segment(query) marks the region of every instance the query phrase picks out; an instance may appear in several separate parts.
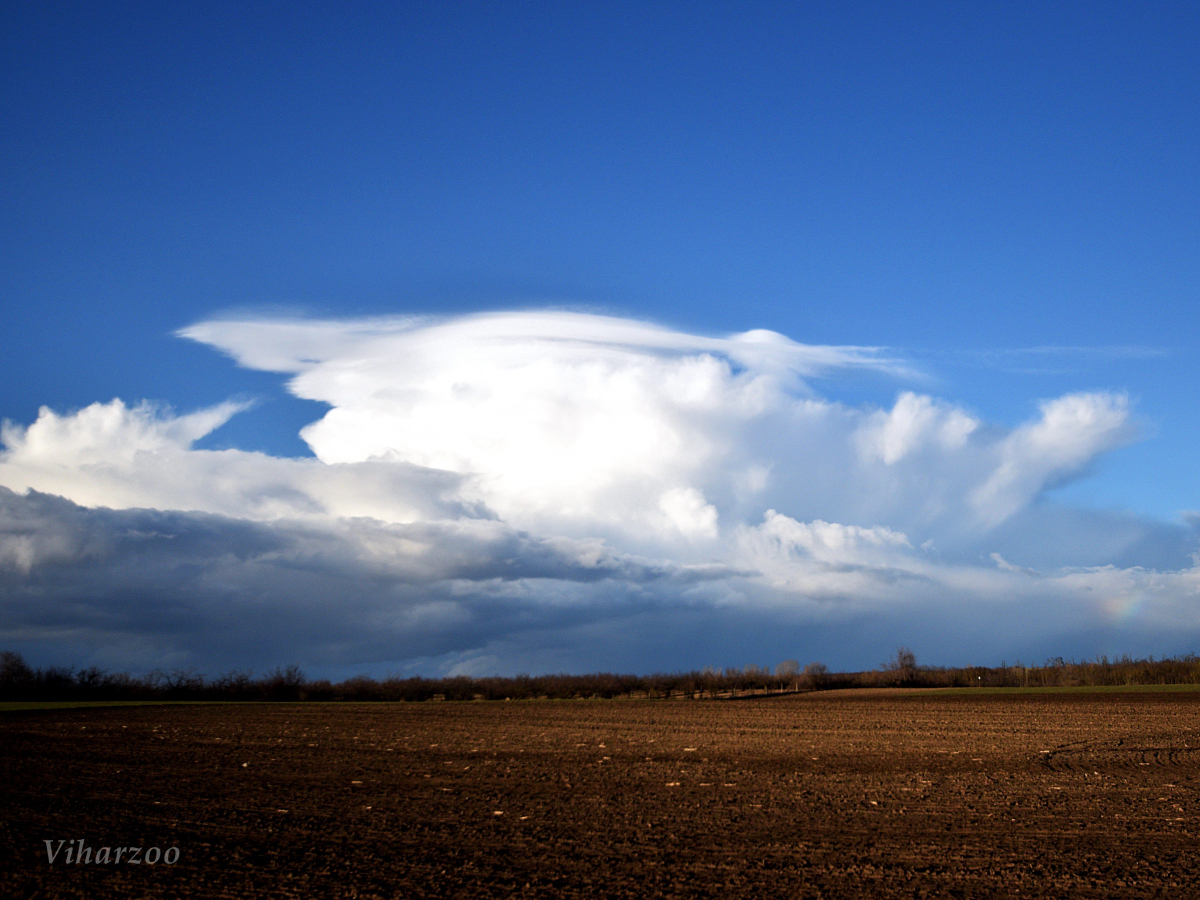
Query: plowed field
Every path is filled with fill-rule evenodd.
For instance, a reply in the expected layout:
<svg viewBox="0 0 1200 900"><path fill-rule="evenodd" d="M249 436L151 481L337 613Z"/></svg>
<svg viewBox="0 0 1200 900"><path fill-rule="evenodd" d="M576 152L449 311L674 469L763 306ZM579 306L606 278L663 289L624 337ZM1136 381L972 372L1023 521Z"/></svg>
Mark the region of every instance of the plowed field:
<svg viewBox="0 0 1200 900"><path fill-rule="evenodd" d="M58 710L0 714L1 895L8 897L722 897L1183 897L1200 895L1200 692L1012 694L857 691L726 701L552 701L502 703L195 705ZM95 852L104 846L179 847L175 865L49 863L44 841L80 841Z"/></svg>

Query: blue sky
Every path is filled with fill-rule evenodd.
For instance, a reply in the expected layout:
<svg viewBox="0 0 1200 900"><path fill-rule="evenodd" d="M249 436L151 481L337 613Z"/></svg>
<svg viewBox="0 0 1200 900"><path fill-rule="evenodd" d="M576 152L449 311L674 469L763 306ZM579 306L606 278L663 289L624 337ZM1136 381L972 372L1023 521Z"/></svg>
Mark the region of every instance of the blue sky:
<svg viewBox="0 0 1200 900"><path fill-rule="evenodd" d="M1091 522L1062 557L1029 545L1027 566L1111 565L1180 572L1195 541L1183 512L1200 509L1197 333L1200 327L1200 73L1200 14L1188 4L909 4L545 5L11 4L0 10L0 102L7 127L0 148L0 319L6 335L0 416L28 428L45 405L65 417L94 403L156 401L183 415L230 400L255 402L188 446L313 458L299 430L340 406L318 375L307 394L285 388L293 367L246 363L263 351L218 328L201 341L178 333L211 321L349 321L421 314L452 322L473 314L558 309L657 323L676 334L714 338L765 328L806 346L875 347L896 365L872 366L850 359L804 373L805 390L866 416L909 392L951 405L999 436L1038 419L1040 403L1071 395L1128 397L1125 420L1083 457L1052 471L1024 501L1033 512ZM101 656L115 665L257 656L253 649L221 654L203 640L97 637L74 644L36 630L26 612L8 614L9 641L45 658ZM1168 616L1147 632L1031 629L986 653L1180 652L1171 640L1200 631ZM508 666L607 667L605 654L570 651L571 641L527 633L510 657L463 636L445 650ZM703 552L649 544L603 527L512 514L505 522L534 534L603 540L616 551L698 565ZM0 485L62 496L84 509L171 508L154 492L107 493L21 472ZM913 529L911 511L820 504L787 493L800 523L858 510L846 527ZM876 645L800 636L841 664L871 665L892 639L917 642L864 612L882 633ZM292 654L310 665L414 666L412 652L310 650L298 642ZM736 664L743 650L697 639L671 645L671 665ZM1019 551L1017 513L988 538L972 537L973 558ZM744 518L716 503L722 540L760 520L773 494ZM666 651L629 652L611 664L645 670ZM467 475L431 444L404 452ZM953 658L953 636L919 649L927 659ZM545 336L540 323L521 332L535 357ZM742 640L750 647L774 622L767 614ZM1088 535L1139 531L1119 547ZM503 615L472 611L479 635ZM36 589L28 572L8 589L14 597ZM704 479L664 490L719 491ZM962 624L987 632L988 611ZM221 515L261 522L231 505ZM133 641L166 649L120 652ZM708 555L731 566L729 545ZM506 508L498 493L473 500ZM818 634L803 615L796 634ZM597 325L573 319L576 337ZM703 615L688 627L707 635Z"/></svg>

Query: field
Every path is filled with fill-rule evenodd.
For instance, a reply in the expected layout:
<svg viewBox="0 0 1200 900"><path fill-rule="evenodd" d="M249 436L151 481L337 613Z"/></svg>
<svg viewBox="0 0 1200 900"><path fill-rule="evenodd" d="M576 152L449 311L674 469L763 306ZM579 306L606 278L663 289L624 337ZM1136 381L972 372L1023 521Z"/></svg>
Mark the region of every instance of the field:
<svg viewBox="0 0 1200 900"><path fill-rule="evenodd" d="M5 712L0 718L1 895L8 897L919 897L1143 897L1188 895L1200 881L1200 692L1009 692L861 690L725 701L573 701L389 704L239 704L76 708ZM179 847L179 861L169 866L47 863L46 839L102 846Z"/></svg>

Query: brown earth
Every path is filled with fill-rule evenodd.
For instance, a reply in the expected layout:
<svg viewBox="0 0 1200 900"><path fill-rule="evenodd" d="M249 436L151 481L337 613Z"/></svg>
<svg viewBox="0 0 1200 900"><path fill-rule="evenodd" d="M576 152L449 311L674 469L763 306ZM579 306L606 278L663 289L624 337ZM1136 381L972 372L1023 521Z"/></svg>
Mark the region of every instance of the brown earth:
<svg viewBox="0 0 1200 900"><path fill-rule="evenodd" d="M502 703L199 705L43 711L0 715L0 895L7 897L789 897L1183 897L1200 895L1200 693L954 694L934 691L858 691L730 701L545 701ZM173 865L100 865L48 863L44 841L81 839L89 846L178 846L181 858Z"/></svg>

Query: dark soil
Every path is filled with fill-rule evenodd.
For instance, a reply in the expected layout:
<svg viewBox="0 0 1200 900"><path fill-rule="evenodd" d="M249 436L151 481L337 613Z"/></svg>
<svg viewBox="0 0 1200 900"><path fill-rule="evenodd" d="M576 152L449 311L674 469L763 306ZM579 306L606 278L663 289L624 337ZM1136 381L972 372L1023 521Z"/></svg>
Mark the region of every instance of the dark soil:
<svg viewBox="0 0 1200 900"><path fill-rule="evenodd" d="M0 895L7 897L632 897L1179 897L1200 892L1200 693L989 695L859 691L731 701L564 701L496 703L208 705L75 709L0 715ZM87 847L179 847L175 865L67 864L64 849L50 865L45 843L82 839Z"/></svg>

